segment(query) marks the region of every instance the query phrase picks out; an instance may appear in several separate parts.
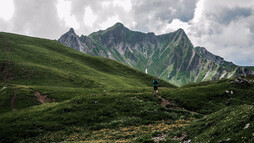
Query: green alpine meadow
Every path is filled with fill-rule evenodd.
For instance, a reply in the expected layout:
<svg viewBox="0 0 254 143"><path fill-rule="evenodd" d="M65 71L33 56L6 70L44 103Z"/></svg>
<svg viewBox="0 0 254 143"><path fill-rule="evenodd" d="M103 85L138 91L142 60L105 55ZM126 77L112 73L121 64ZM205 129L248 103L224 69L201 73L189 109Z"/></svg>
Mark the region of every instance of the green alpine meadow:
<svg viewBox="0 0 254 143"><path fill-rule="evenodd" d="M186 84L180 88L159 78L159 95L155 95L153 91L153 81L154 77L117 61L101 57L88 55L63 45L57 41L0 32L0 39L0 143L16 142L20 143L35 142L43 143L54 142L173 142L245 142L249 143L254 142L254 77L250 75L246 77L206 81Z"/></svg>

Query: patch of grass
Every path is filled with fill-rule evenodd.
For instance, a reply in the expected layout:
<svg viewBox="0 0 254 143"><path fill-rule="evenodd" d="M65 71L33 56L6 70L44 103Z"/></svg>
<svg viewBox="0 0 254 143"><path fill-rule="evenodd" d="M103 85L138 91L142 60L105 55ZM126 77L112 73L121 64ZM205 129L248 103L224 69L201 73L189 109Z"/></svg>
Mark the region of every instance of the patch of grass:
<svg viewBox="0 0 254 143"><path fill-rule="evenodd" d="M96 95L82 95L62 102L54 103L48 103L37 106L34 106L22 109L16 112L8 112L0 116L1 124L0 122L1 132L0 130L2 142L11 142L20 140L23 138L28 138L36 136L39 138L49 132L63 132L67 135L76 132L72 127L81 127L90 131L94 131L106 128L109 129L115 129L120 127L137 126L153 123L159 120L177 120L182 116L182 112L169 111L162 108L158 103L158 98L151 94L133 93L128 93L108 93L105 95L94 94ZM191 116L187 112L185 117ZM54 139L50 141L62 141L60 140Z"/></svg>
<svg viewBox="0 0 254 143"><path fill-rule="evenodd" d="M186 140L190 140L193 142L246 142L250 143L254 141L253 131L254 129L254 106L250 105L242 105L238 106L234 106L226 108L212 114L205 116L202 118L193 122L180 131L176 133L172 133L172 135L168 137L168 140L171 140L174 135L179 136L180 136L185 133L187 136L183 139Z"/></svg>

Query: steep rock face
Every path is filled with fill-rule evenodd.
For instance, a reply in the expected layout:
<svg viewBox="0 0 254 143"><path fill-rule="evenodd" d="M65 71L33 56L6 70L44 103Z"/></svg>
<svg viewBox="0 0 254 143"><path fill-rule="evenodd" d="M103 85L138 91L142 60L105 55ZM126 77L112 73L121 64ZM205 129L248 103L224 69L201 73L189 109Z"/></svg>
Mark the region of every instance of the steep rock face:
<svg viewBox="0 0 254 143"><path fill-rule="evenodd" d="M58 41L63 44L72 48L83 52L90 55L101 56L119 61L132 67L163 79L179 86L187 83L213 79L229 78L238 74L239 73L248 73L245 69L241 69L232 63L226 62L223 58L214 55L206 50L205 48L199 47L194 48L192 44L183 29L179 29L174 32L158 36L153 33L147 33L147 34L130 30L120 23L118 23L113 26L105 30L92 33L88 36L77 36L72 29L61 37Z"/></svg>
<svg viewBox="0 0 254 143"><path fill-rule="evenodd" d="M236 66L231 62L228 62L223 59L222 57L218 56L215 55L206 50L204 47L198 47L200 46L196 47L195 46L195 51L201 56L208 59L209 60L216 62L217 64L221 65L225 64L224 65L232 66Z"/></svg>
<svg viewBox="0 0 254 143"><path fill-rule="evenodd" d="M65 45L76 50L80 51L82 46L82 44L79 39L79 36L75 33L73 28L71 28L68 32L61 36L59 40L58 41L64 45Z"/></svg>

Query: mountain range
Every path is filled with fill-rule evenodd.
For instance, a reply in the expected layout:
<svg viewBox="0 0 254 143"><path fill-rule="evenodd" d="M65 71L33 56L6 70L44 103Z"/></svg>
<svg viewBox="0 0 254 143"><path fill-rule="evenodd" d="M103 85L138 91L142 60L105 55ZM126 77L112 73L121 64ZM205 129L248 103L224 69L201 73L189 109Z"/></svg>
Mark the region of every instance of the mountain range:
<svg viewBox="0 0 254 143"><path fill-rule="evenodd" d="M212 54L203 47L194 47L183 29L178 29L177 31L161 35L156 35L153 33L144 33L130 30L120 23L117 23L107 29L92 33L87 36L82 35L78 36L72 28L58 39L59 42L69 47L90 55L104 57L118 61L139 70L167 81L175 85L180 86L192 82L197 82L215 79L229 78L241 75L253 74L253 72L244 67L237 66L231 62L225 61L222 57Z"/></svg>

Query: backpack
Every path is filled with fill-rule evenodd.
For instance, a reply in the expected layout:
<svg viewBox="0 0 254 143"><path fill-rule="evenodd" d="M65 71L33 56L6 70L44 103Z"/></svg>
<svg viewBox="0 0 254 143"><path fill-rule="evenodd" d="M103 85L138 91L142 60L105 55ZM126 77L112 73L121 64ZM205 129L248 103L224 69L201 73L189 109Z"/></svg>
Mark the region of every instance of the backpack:
<svg viewBox="0 0 254 143"><path fill-rule="evenodd" d="M154 84L158 84L158 81L156 80L155 79Z"/></svg>

